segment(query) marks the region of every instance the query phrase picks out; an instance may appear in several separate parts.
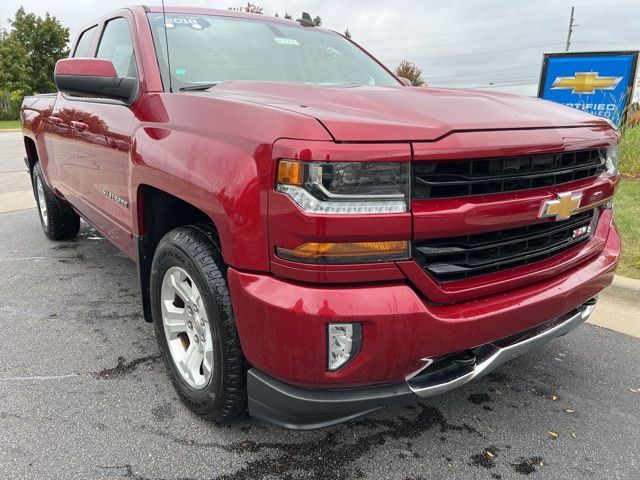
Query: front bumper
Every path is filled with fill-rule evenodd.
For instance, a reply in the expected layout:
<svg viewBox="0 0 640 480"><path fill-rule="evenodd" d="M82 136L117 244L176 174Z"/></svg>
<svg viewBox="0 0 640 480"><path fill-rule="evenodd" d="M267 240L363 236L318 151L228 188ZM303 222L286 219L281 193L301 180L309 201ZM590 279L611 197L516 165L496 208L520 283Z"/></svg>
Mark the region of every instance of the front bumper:
<svg viewBox="0 0 640 480"><path fill-rule="evenodd" d="M611 283L620 252L620 240L613 226L604 237L602 250L571 269L520 287L451 304L432 304L407 282L359 285L339 285L307 284L288 281L271 275L242 272L229 268L228 277L236 321L244 354L252 367L284 383L311 389L346 388L399 383L425 366L425 358L434 359L508 337L564 315L591 299ZM344 368L334 372L327 371L327 325L334 322L359 322L362 327L362 342L360 352Z"/></svg>
<svg viewBox="0 0 640 480"><path fill-rule="evenodd" d="M500 365L553 339L565 334L585 321L595 307L595 298L565 315L510 337L482 345L470 350L450 355L435 362L404 382L379 386L344 389L331 389L317 390L300 388L279 381L253 368L248 371L248 388L249 412L253 416L284 427L296 429L310 429L324 427L355 418L387 405L411 401L419 397L428 397L449 391L490 372Z"/></svg>

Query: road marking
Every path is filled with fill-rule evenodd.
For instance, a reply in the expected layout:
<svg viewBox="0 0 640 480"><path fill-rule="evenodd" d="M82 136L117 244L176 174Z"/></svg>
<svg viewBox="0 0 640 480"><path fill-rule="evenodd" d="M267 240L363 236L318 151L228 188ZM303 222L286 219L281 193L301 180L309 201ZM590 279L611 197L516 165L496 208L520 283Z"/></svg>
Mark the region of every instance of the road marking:
<svg viewBox="0 0 640 480"><path fill-rule="evenodd" d="M4 213L35 208L36 204L32 190L27 190L3 193L0 193L0 213Z"/></svg>
<svg viewBox="0 0 640 480"><path fill-rule="evenodd" d="M43 381L64 379L77 377L85 374L71 373L66 374L56 375L40 376L36 375L32 376L26 376L4 377L5 378L0 377L0 382L5 381Z"/></svg>
<svg viewBox="0 0 640 480"><path fill-rule="evenodd" d="M74 258L72 257L52 257L36 256L34 257L14 257L0 258L0 262L3 261L25 261L42 260L46 258Z"/></svg>

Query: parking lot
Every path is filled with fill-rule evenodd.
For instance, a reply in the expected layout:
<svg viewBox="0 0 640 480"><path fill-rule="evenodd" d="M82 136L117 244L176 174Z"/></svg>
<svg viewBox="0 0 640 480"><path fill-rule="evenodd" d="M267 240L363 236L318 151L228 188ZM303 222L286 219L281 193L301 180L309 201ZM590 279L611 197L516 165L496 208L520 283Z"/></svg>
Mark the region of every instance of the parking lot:
<svg viewBox="0 0 640 480"><path fill-rule="evenodd" d="M159 356L152 326L142 319L134 264L84 222L78 239L56 243L45 239L30 201L19 132L0 133L0 207L5 207L0 216L0 331L0 478L266 479L270 478L387 479L458 478L638 479L640 470L640 338L588 324L533 353L509 363L487 377L447 395L379 411L364 418L324 430L305 432L288 431L249 419L225 427L207 423L187 411L178 401ZM598 307L601 316L615 316L615 305L604 297L605 307Z"/></svg>

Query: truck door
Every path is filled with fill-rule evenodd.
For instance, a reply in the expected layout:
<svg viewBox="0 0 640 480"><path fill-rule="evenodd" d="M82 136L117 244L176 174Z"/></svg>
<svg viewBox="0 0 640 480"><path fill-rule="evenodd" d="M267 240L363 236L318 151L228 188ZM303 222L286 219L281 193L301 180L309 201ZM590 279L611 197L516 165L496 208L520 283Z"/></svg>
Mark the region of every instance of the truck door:
<svg viewBox="0 0 640 480"><path fill-rule="evenodd" d="M93 101L75 101L74 120L70 123L75 133L76 175L79 180L78 197L80 202L79 209L84 216L114 243L128 253L133 254L131 200L129 196L129 178L131 138L135 117L129 107L118 103L97 99ZM118 75L138 78L138 70L132 42L131 31L128 20L122 17L116 17L106 22L97 46L96 57L111 60Z"/></svg>
<svg viewBox="0 0 640 480"><path fill-rule="evenodd" d="M49 181L72 205L77 206L78 200L78 180L76 176L75 130L70 126L75 116L75 107L78 102L62 94L58 93L53 109L45 120L47 122L45 138L49 159L48 164L42 166ZM74 50L73 57L86 57L90 55L91 47L97 31L97 25L82 32Z"/></svg>

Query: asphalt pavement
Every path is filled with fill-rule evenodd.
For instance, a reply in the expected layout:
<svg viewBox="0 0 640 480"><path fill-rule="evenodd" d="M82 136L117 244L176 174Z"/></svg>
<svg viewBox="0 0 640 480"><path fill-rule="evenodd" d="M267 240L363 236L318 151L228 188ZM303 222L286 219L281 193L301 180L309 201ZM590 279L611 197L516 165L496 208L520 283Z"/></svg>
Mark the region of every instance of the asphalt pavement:
<svg viewBox="0 0 640 480"><path fill-rule="evenodd" d="M327 429L309 432L292 432L247 418L231 425L220 426L200 420L179 403L160 359L152 326L142 320L134 264L84 222L78 239L55 243L44 238L34 209L9 208L9 200L0 205L0 296L0 479L26 478L225 479L403 479L640 479L640 339L588 324L538 350L508 363L489 376L443 396L375 412L362 419ZM0 176L23 167L8 156L0 133ZM0 186L0 196L25 190L16 174L14 187Z"/></svg>

